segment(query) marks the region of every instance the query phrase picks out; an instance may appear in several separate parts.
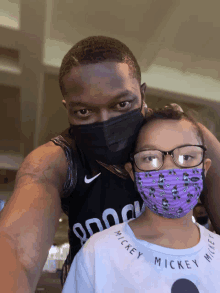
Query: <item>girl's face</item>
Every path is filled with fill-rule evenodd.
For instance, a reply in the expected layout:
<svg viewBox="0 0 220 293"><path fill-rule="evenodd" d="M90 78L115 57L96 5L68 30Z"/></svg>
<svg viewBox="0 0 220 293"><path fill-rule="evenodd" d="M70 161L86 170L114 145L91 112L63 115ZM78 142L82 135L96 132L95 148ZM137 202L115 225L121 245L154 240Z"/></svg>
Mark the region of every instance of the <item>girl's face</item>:
<svg viewBox="0 0 220 293"><path fill-rule="evenodd" d="M184 119L180 120L167 120L157 119L159 120L154 120L143 126L139 134L136 147L135 152L139 152L145 149L153 149L163 151L169 151L177 147L188 144L193 145L202 145L202 142L198 136L194 127L191 122ZM180 168L173 161L171 156L167 155L164 160L164 163L160 170L169 169L175 169ZM209 159L204 160L205 175L208 170L211 164L211 160ZM133 173L131 169L131 164L127 163L125 167L130 174L133 180ZM135 166L134 167L135 171L139 172L143 172ZM196 167L197 168L203 168L203 163Z"/></svg>

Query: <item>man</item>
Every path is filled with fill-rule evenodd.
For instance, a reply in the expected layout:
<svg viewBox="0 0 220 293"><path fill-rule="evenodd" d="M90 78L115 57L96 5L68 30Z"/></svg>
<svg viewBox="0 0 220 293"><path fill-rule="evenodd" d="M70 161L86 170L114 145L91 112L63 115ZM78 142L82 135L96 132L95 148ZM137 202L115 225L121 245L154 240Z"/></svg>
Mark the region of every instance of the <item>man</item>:
<svg viewBox="0 0 220 293"><path fill-rule="evenodd" d="M214 230L208 216L208 214L203 204L198 202L193 211L193 215L195 219L195 221L209 230L213 232Z"/></svg>
<svg viewBox="0 0 220 293"><path fill-rule="evenodd" d="M34 292L39 279L56 231L58 227L61 208L69 215L69 238L71 247L69 257L66 262L63 283L68 272L68 268L77 252L92 234L137 216L142 212L143 204L138 194L134 192L134 187L123 167L128 158L139 129L143 121L144 109L145 83L141 85L141 75L139 66L132 52L122 43L117 40L106 37L90 37L79 42L67 53L63 60L60 71L59 80L62 94L64 98L63 103L67 110L70 127L59 136L31 152L25 159L17 174L15 187L12 197L2 212L0 222L0 251L1 267L1 286L3 292ZM220 222L219 213L215 208L220 202L219 194L220 182L219 178L220 170L220 144L217 140L205 127L201 126L203 130L208 148L211 152L210 157L213 163L207 183L210 192L205 200L207 210L216 232L220 234Z"/></svg>

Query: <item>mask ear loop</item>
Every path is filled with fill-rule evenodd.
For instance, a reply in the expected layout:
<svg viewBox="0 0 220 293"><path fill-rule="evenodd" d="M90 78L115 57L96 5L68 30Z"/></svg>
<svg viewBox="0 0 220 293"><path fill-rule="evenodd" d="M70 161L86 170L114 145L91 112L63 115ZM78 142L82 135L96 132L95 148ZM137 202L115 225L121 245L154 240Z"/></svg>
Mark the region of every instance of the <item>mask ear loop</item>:
<svg viewBox="0 0 220 293"><path fill-rule="evenodd" d="M203 164L202 173L203 185L203 189L200 196L200 199L203 205L204 205L204 198L207 194L207 187L205 181L205 173L204 162L205 158L205 154L204 152Z"/></svg>
<svg viewBox="0 0 220 293"><path fill-rule="evenodd" d="M134 158L135 157L132 157L131 164L132 165L132 169L134 177L134 184L136 192L138 192L139 193L136 182L136 174L135 176L136 172L134 168L134 163L135 165Z"/></svg>
<svg viewBox="0 0 220 293"><path fill-rule="evenodd" d="M134 164L132 164L132 169L134 176L134 187L137 193L140 195L137 185L136 180L136 172L134 168Z"/></svg>
<svg viewBox="0 0 220 293"><path fill-rule="evenodd" d="M133 159L132 165L132 169L134 176L135 179L135 172L136 172L134 168L134 161Z"/></svg>

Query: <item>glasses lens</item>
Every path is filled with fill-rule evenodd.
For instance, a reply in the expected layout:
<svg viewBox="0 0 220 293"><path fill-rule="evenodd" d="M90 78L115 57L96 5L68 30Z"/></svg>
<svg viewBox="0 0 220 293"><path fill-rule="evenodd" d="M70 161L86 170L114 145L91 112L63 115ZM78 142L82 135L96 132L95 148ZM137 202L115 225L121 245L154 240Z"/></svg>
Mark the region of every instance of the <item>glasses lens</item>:
<svg viewBox="0 0 220 293"><path fill-rule="evenodd" d="M136 165L140 170L144 170L145 171L158 169L162 164L163 160L163 156L161 152L156 150L145 150L134 155L134 160Z"/></svg>
<svg viewBox="0 0 220 293"><path fill-rule="evenodd" d="M202 162L203 158L203 149L199 147L193 146L187 146L185 147L177 148L173 153L175 162L179 165L183 167L193 167L198 165Z"/></svg>

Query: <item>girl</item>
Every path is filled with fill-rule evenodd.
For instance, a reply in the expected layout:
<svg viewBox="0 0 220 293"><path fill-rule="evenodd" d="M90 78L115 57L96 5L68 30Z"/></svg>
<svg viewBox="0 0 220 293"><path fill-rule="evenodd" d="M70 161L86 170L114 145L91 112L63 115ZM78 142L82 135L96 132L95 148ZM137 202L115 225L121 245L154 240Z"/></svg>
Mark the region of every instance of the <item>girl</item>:
<svg viewBox="0 0 220 293"><path fill-rule="evenodd" d="M167 107L163 109L155 111L148 116L139 134L134 153L131 157L131 162L127 163L125 167L133 180L137 190L144 202L143 211L139 217L131 219L124 223L113 226L108 229L94 235L88 240L75 257L64 287L63 292L102 292L106 293L115 292L152 292L175 293L188 292L192 293L203 292L218 292L220 284L219 276L219 267L220 255L219 251L220 237L192 220L193 209L196 205L201 193L204 189L204 180L212 161L205 156L206 150L202 133L196 122L185 114L171 107Z"/></svg>

